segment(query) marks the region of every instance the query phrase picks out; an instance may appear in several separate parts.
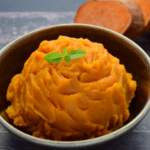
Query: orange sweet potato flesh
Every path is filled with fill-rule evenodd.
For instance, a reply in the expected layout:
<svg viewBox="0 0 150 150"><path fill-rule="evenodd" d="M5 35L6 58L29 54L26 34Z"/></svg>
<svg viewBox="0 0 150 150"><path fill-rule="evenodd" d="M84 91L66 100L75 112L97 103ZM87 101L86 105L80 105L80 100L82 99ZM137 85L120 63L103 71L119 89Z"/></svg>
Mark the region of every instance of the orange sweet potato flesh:
<svg viewBox="0 0 150 150"><path fill-rule="evenodd" d="M34 51L25 63L22 72L13 77L7 91L7 100L11 102L11 104L6 111L9 117L14 120L13 122L15 126L20 126L30 133L34 136L41 138L55 140L79 140L93 138L107 134L119 129L128 118L130 114L128 109L132 98L134 97L134 93L136 89L136 81L132 81L132 75L126 72L125 66L119 63L119 59L109 54L102 44L92 42L87 39L78 38L79 39L60 36L57 40L47 41L43 41L35 52ZM86 55L78 59L72 59L70 64L63 60L56 64L51 64L44 60L45 55L51 52L57 52L62 53L63 47L66 47L68 51L75 49L81 49L87 52Z"/></svg>
<svg viewBox="0 0 150 150"><path fill-rule="evenodd" d="M91 24L95 25L100 26L111 29L122 34L127 30L131 23L132 19L132 18L129 11L128 10L125 6L117 2L109 1L91 1L87 2L80 7L74 20L75 23L80 23Z"/></svg>
<svg viewBox="0 0 150 150"><path fill-rule="evenodd" d="M74 20L75 23L80 23L91 24L95 25L100 26L111 29L122 34L127 30L131 23L132 19L132 18L129 11L128 10L125 6L117 2L109 1L91 1L87 2L80 7Z"/></svg>
<svg viewBox="0 0 150 150"><path fill-rule="evenodd" d="M144 29L142 33L143 34L148 33L146 32L150 31L150 0L134 0L139 6L143 14L144 20Z"/></svg>
<svg viewBox="0 0 150 150"><path fill-rule="evenodd" d="M129 38L134 40L142 31L144 27L144 22L142 13L138 5L132 0L97 0L95 1L89 1L83 4L78 10L75 17L74 22L75 23L79 23L90 24L107 28L115 31L119 33L123 34Z"/></svg>

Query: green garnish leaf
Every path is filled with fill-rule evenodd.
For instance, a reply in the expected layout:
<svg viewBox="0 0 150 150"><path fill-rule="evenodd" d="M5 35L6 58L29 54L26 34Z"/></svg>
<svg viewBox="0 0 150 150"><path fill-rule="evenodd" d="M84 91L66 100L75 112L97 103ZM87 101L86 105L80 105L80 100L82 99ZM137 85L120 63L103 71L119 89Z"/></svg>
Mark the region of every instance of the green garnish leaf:
<svg viewBox="0 0 150 150"><path fill-rule="evenodd" d="M71 62L71 60L69 56L67 55L65 56L64 57L65 61L69 63Z"/></svg>
<svg viewBox="0 0 150 150"><path fill-rule="evenodd" d="M54 52L51 53L46 55L44 58L47 62L52 63L56 63L60 62L63 58L63 57L60 53Z"/></svg>
<svg viewBox="0 0 150 150"><path fill-rule="evenodd" d="M48 54L44 57L45 60L50 63L55 63L53 64L58 63L64 58L65 61L69 63L71 62L71 59L76 59L81 57L85 55L87 53L84 51L79 49L71 50L69 53L69 55L67 50L64 46L63 51L63 55L61 55L61 54L57 52L53 52Z"/></svg>
<svg viewBox="0 0 150 150"><path fill-rule="evenodd" d="M66 48L64 46L63 50L63 54L64 56L68 55L68 52Z"/></svg>
<svg viewBox="0 0 150 150"><path fill-rule="evenodd" d="M78 49L74 49L76 50L71 50L69 53L70 58L73 59L79 58L85 55L87 53L85 51Z"/></svg>

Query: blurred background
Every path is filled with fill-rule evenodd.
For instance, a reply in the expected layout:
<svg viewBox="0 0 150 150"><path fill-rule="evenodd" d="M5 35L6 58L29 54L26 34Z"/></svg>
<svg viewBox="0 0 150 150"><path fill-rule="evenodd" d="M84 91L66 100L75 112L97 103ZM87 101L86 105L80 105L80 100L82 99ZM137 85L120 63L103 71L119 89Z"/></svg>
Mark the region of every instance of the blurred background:
<svg viewBox="0 0 150 150"><path fill-rule="evenodd" d="M59 24L72 23L75 16L76 12L81 5L88 0L0 0L0 50L6 45L17 38L34 30L53 25ZM109 148L108 150L150 150L150 111L144 119L138 126L129 136L115 144L114 146ZM35 150L23 143L18 139L14 137L0 125L0 150ZM138 45L142 47L145 51L150 57L150 33L146 34L147 35L137 37L135 41Z"/></svg>
<svg viewBox="0 0 150 150"><path fill-rule="evenodd" d="M88 0L0 0L0 12L6 12L4 11L13 12L20 12L31 11L29 12L38 11L43 12L48 11L48 12L52 11L54 12L71 11L76 11L78 8L80 6L85 2Z"/></svg>

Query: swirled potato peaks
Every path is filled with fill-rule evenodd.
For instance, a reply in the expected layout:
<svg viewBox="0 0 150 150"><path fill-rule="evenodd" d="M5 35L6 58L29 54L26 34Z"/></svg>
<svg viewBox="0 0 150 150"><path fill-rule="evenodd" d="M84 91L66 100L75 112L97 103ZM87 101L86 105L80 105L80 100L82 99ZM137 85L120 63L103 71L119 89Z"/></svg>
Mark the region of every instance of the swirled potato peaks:
<svg viewBox="0 0 150 150"><path fill-rule="evenodd" d="M57 40L47 41L42 42L37 50L33 52L24 65L22 72L13 77L7 91L7 100L11 102L11 104L6 111L10 119L12 119L15 126L20 127L35 137L46 139L63 141L80 140L93 138L108 134L122 127L124 122L130 117L129 108L131 100L135 96L134 93L136 89L136 81L132 81L132 75L126 72L125 66L119 63L119 59L109 54L102 44L92 42L87 39L79 38L79 39L63 36L59 36ZM86 55L77 59L71 59L71 63L67 63L64 59L58 63L53 64L48 62L44 59L45 55L54 52L63 53L63 47L67 48L68 52L74 49L81 49L86 51Z"/></svg>

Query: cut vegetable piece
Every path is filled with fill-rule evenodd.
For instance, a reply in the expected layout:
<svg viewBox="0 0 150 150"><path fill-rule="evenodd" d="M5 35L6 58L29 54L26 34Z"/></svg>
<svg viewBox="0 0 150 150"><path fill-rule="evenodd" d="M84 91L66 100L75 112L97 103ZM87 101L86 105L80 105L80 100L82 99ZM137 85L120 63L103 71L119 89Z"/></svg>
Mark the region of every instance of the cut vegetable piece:
<svg viewBox="0 0 150 150"><path fill-rule="evenodd" d="M129 38L134 40L135 38L141 34L144 28L144 20L142 12L139 6L135 1L131 0L114 0L117 1L123 4L129 9L130 13L132 16L132 21L130 26L126 32L123 34L128 37L129 37Z"/></svg>
<svg viewBox="0 0 150 150"><path fill-rule="evenodd" d="M143 17L141 11L139 7L134 1L130 0L124 0L123 2L120 0L116 1L116 0L109 1L111 0L98 0L96 1L90 1L85 3L81 6L77 12L76 16L74 20L74 23L80 23L91 24L104 27L115 31L119 33L123 34L132 39L134 39L140 34L144 27L144 22Z"/></svg>
<svg viewBox="0 0 150 150"><path fill-rule="evenodd" d="M132 19L132 18L128 9L123 5L117 2L109 1L89 1L81 6L77 13L77 14L74 20L75 23L80 23L91 24L100 26L111 29L118 32L122 34L126 31L131 23Z"/></svg>
<svg viewBox="0 0 150 150"><path fill-rule="evenodd" d="M144 20L144 29L142 33L143 34L147 33L150 29L150 1L148 0L134 0L139 6L140 7L143 14Z"/></svg>

